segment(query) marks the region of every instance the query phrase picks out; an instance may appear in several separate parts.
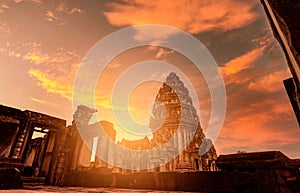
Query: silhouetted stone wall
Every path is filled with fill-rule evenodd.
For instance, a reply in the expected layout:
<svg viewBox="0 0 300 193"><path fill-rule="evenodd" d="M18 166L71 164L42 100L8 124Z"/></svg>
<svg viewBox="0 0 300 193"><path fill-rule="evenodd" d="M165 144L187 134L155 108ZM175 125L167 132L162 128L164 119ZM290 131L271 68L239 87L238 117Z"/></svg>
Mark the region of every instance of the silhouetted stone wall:
<svg viewBox="0 0 300 193"><path fill-rule="evenodd" d="M261 0L273 31L274 36L280 44L285 54L289 68L293 77L284 81L284 83L288 94L298 122L300 127L300 40L299 36L300 32L300 27L299 23L300 11L299 0Z"/></svg>
<svg viewBox="0 0 300 193"><path fill-rule="evenodd" d="M125 188L168 190L192 191L199 192L218 192L227 193L240 192L259 193L300 192L299 160L291 160L280 152L265 152L225 155L220 156L218 160L218 166L222 171L208 172L142 172L127 174L117 174L115 173L103 175L93 168L87 171L71 171L65 178L64 185L69 186L87 186Z"/></svg>

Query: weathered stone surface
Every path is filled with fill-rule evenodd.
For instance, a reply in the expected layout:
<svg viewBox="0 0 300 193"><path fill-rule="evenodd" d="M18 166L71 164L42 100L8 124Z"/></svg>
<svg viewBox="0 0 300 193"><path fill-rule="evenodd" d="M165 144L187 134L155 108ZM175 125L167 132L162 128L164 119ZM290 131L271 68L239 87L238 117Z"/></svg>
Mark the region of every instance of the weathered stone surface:
<svg viewBox="0 0 300 193"><path fill-rule="evenodd" d="M135 188L142 189L140 188L145 189L157 189L157 187L155 185L154 181L158 180L156 179L157 173L153 172L155 173L143 172L138 172L140 173L136 173L136 183Z"/></svg>
<svg viewBox="0 0 300 193"><path fill-rule="evenodd" d="M162 190L166 189L171 190L176 190L177 179L176 172L160 172L156 174L158 178L154 183L155 183L155 187L158 187L156 188Z"/></svg>
<svg viewBox="0 0 300 193"><path fill-rule="evenodd" d="M159 152L154 152L151 154L137 154L130 154L122 152L116 152L115 160L117 160L116 165L137 170L141 169L148 169L148 171L158 171L162 172L169 171L212 171L217 170L215 162L217 156L215 148L209 139L206 139L200 124L198 115L188 90L181 79L173 71L166 77L166 81L163 83L158 92L155 99L152 111L152 116L150 116L149 127L152 132L153 136L150 140L147 136L145 138L137 140L129 140L123 139L118 145L123 146L129 149L140 150L149 150L164 146L164 148ZM165 163L158 167L156 163ZM129 172L131 171L125 170L122 172Z"/></svg>
<svg viewBox="0 0 300 193"><path fill-rule="evenodd" d="M262 168L266 169L277 168L281 168L300 167L296 165L294 166L290 164L295 162L291 160L288 157L282 153L278 151L271 151L267 152L263 152L245 153L226 155L220 155L217 160L217 166L222 170L239 170L241 171L246 170L250 170Z"/></svg>
<svg viewBox="0 0 300 193"><path fill-rule="evenodd" d="M0 189L18 189L23 188L23 184L21 180L21 175L19 170L15 168L9 167L0 167Z"/></svg>
<svg viewBox="0 0 300 193"><path fill-rule="evenodd" d="M27 119L27 121L31 121L38 125L45 126L51 126L56 128L58 129L67 127L66 126L66 120L65 120L51 116L44 114L36 112L25 110L24 113Z"/></svg>
<svg viewBox="0 0 300 193"><path fill-rule="evenodd" d="M300 127L300 37L299 39L300 29L299 21L300 13L300 4L298 0L261 0L264 7L272 28L274 35L280 44L285 54L287 61L289 67L293 77L284 81L285 86L288 94Z"/></svg>
<svg viewBox="0 0 300 193"><path fill-rule="evenodd" d="M298 0L268 0L268 1L272 7L273 11L274 10L279 21L281 21L280 26L283 31L284 31L285 35L288 39L288 41L290 45L293 49L295 53L295 55L299 57L300 50L300 40L299 36L300 32L299 18L300 8L300 4ZM300 61L298 57L298 63L300 63Z"/></svg>
<svg viewBox="0 0 300 193"><path fill-rule="evenodd" d="M64 159L63 155L66 153L61 150L66 137L66 120L61 119L44 114L27 110L24 111L6 106L0 105L0 129L1 133L0 140L0 166L18 168L21 172L26 164L26 171L22 173L32 176L42 176L47 177L47 183L54 184L60 180L56 177L62 176L60 171L63 171ZM33 135L39 133L42 137L37 137ZM9 161L15 159L12 163ZM17 158L18 162L15 161Z"/></svg>
<svg viewBox="0 0 300 193"><path fill-rule="evenodd" d="M262 152L242 154L222 155L219 160L221 165L222 171L216 171L212 172L208 171L188 172L141 172L120 174L122 173L104 175L93 169L85 171L73 171L66 176L65 185L70 186L95 186L119 188L167 190L206 192L214 192L231 193L235 192L250 193L255 193L300 192L300 181L298 160L291 160L282 153L276 151L274 152ZM237 164L238 167L233 167L232 165Z"/></svg>
<svg viewBox="0 0 300 193"><path fill-rule="evenodd" d="M11 151L13 147L12 147L19 129L18 128L18 127L20 123L20 119L21 111L17 109L8 107L1 105L0 106L0 134L1 132L0 139L0 157L9 157Z"/></svg>
<svg viewBox="0 0 300 193"><path fill-rule="evenodd" d="M10 158L2 158L4 157L0 158L0 168L8 168L6 167L12 168L16 168L20 171L22 171L24 167L24 164L21 164L21 163L20 159Z"/></svg>
<svg viewBox="0 0 300 193"><path fill-rule="evenodd" d="M62 193L183 193L182 191L159 191L155 190L139 189L131 189L113 188L93 187L66 187L46 186L39 186L37 187L33 187L32 189L20 190L2 190L1 193L50 193L48 192L55 193L53 192ZM188 193L189 192L184 192L184 193Z"/></svg>
<svg viewBox="0 0 300 193"><path fill-rule="evenodd" d="M116 177L116 187L125 188L135 188L136 182L135 184L136 180L136 174L132 173L134 174L117 174Z"/></svg>
<svg viewBox="0 0 300 193"><path fill-rule="evenodd" d="M15 119L19 119L21 115L21 113L22 111L18 109L14 108L1 105L0 106L0 116L7 117L11 117Z"/></svg>
<svg viewBox="0 0 300 193"><path fill-rule="evenodd" d="M76 123L77 127L86 126L88 125L91 118L93 114L93 113L98 112L94 109L90 108L83 105L79 105L77 108L77 109L74 115L73 116L74 122Z"/></svg>
<svg viewBox="0 0 300 193"><path fill-rule="evenodd" d="M234 178L233 174L225 172L210 172L204 171L206 172L190 172L178 173L177 176L176 186L176 190L192 191L209 192L235 192L235 185L234 181L232 181Z"/></svg>
<svg viewBox="0 0 300 193"><path fill-rule="evenodd" d="M106 187L123 188L146 189L165 190L190 191L213 192L235 192L236 187L234 181L234 175L228 172L187 172L183 173L175 172L145 172L141 173L121 174L115 174L105 175L93 173L90 171L88 172L73 172L71 176L67 176L65 185L70 186L75 186Z"/></svg>

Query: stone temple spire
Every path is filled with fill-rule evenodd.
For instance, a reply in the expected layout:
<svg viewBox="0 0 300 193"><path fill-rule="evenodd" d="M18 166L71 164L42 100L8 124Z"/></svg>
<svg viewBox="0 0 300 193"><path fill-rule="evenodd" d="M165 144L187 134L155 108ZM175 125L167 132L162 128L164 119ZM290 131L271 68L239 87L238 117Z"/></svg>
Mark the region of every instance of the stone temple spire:
<svg viewBox="0 0 300 193"><path fill-rule="evenodd" d="M194 170L214 170L215 166L214 162L217 157L214 147L207 151L207 152L204 156L199 155L199 148L202 142L206 141L205 136L200 125L199 119L188 90L178 76L172 71L167 77L165 81L159 90L155 100L155 104L153 107L151 116L149 126L153 133L152 145L159 146L169 141L173 137L175 138L173 146L169 147L169 151L175 151L179 149L183 149L183 144L188 144L185 150L179 153L178 157L166 166L168 170L174 171L175 170L185 170L189 171ZM168 156L167 152L160 156ZM187 141L188 139L192 139L191 142Z"/></svg>
<svg viewBox="0 0 300 193"><path fill-rule="evenodd" d="M153 116L150 119L150 127L154 134L158 127L163 122L168 128L168 130L172 130L172 133L176 132L176 127L177 129L179 123L184 124L186 123L192 127L198 124L198 117L188 90L184 85L184 84L176 74L177 73L172 72L168 76L163 84L159 90L157 95L155 99L155 104L153 107L152 112Z"/></svg>
<svg viewBox="0 0 300 193"><path fill-rule="evenodd" d="M188 91L183 82L173 71L167 76L166 80L161 86L155 99L150 118L149 127L152 131L152 139L146 138L132 141L124 140L119 144L131 149L141 149L145 150L160 147L164 144L164 149L160 154L154 155L143 155L147 161L143 161L143 164L145 164L151 168L154 164L163 160L173 160L155 169L155 171L208 171L216 169L215 162L217 157L216 152L213 146L209 149L205 150L204 154L199 154L199 149L202 143L208 143L209 141L205 139L205 136L200 125L198 115ZM139 158L134 155L123 155L118 156L119 160L130 164L134 162L124 161L125 160L138 160ZM174 159L174 153L179 156Z"/></svg>

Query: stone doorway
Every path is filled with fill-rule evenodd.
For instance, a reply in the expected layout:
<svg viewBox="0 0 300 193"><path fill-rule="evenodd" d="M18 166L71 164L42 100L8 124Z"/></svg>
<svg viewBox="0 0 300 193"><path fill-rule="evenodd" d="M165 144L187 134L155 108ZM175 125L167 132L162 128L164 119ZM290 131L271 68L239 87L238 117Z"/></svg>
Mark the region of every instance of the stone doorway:
<svg viewBox="0 0 300 193"><path fill-rule="evenodd" d="M52 157L48 155L50 150L54 148L49 147L49 140L51 133L49 133L49 129L46 129L38 127L34 127L31 134L27 144L27 150L23 157L24 163L24 168L23 175L26 176L40 176L44 177L48 175L47 174L49 169L48 159Z"/></svg>
<svg viewBox="0 0 300 193"><path fill-rule="evenodd" d="M28 141L27 150L25 154L24 161L25 159L24 166L24 170L22 174L25 176L45 176L41 170L43 163L43 158L45 154L45 147L47 146L48 142L48 134L49 130L48 129L44 129L37 127L36 126L33 130L31 135Z"/></svg>

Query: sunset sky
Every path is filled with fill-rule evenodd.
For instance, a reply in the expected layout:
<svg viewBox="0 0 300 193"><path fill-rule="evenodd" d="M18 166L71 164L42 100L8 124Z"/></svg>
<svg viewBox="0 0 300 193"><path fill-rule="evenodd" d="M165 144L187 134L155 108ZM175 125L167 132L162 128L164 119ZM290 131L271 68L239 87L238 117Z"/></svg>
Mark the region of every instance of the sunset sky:
<svg viewBox="0 0 300 193"><path fill-rule="evenodd" d="M32 110L65 119L71 124L73 111L72 106L72 93L74 80L79 66L86 53L100 40L109 34L125 27L143 24L161 24L173 26L190 33L205 45L216 61L225 83L227 95L227 111L224 124L218 139L215 144L218 154L234 153L240 150L248 152L270 150L279 150L291 157L300 157L300 131L283 85L282 81L291 77L284 55L278 43L274 38L262 6L258 0L241 1L237 0L203 0L175 0L171 1L161 0L117 0L113 1L103 0L0 0L0 104L22 109ZM95 100L99 119L106 120L114 122L111 111L111 91L115 81L128 67L144 60L156 60L165 61L172 64L190 76L197 93L201 111L200 116L202 126L205 130L209 122L210 106L210 99L209 92L201 74L194 74L193 70L184 67L191 64L187 59L172 50L159 47L146 46L141 48L128 50L112 60L99 80ZM135 120L145 123L149 117L148 111L149 105L154 99L161 82L147 82L138 86L132 94L129 102L132 115ZM128 136L122 129L117 128L118 140ZM136 37L141 39L145 36L136 30Z"/></svg>

